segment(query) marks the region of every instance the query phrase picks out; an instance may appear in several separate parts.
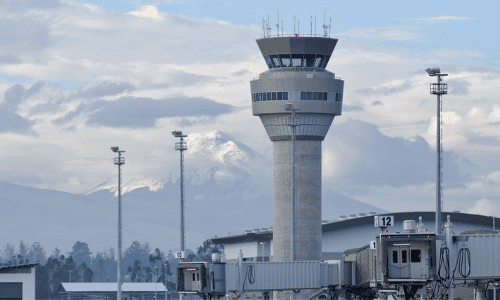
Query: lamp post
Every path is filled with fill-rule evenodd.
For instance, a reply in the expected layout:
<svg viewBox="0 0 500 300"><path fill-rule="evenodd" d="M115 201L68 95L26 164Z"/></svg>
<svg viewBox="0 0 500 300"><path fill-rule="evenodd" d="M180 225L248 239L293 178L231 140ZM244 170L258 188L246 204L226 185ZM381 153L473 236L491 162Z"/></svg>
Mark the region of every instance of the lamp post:
<svg viewBox="0 0 500 300"><path fill-rule="evenodd" d="M155 274L154 278L155 284L155 298L153 299L157 300L157 282L158 272L158 268L156 267L154 267Z"/></svg>
<svg viewBox="0 0 500 300"><path fill-rule="evenodd" d="M264 242L260 242L261 248L261 261L264 262Z"/></svg>
<svg viewBox="0 0 500 300"><path fill-rule="evenodd" d="M291 261L295 261L296 257L295 256L295 195L295 152L294 148L295 140L296 127L300 125L296 117L296 111L301 110L293 108L293 103L284 103L283 108L287 111L291 111L292 115L288 122L288 126L292 127L291 166L292 171L291 178Z"/></svg>
<svg viewBox="0 0 500 300"><path fill-rule="evenodd" d="M436 204L435 227L435 231L437 235L441 234L442 225L442 219L441 215L442 209L442 115L441 117L442 104L441 95L447 94L447 84L442 82L441 76L446 76L449 74L443 74L440 72L440 68L429 68L425 71L431 76L437 76L437 83L430 84L430 94L434 94L437 95L437 123L436 146L437 154L436 187Z"/></svg>
<svg viewBox="0 0 500 300"><path fill-rule="evenodd" d="M165 287L165 300L168 300L168 295L167 278L167 265L168 263L165 257L165 266L164 271Z"/></svg>
<svg viewBox="0 0 500 300"><path fill-rule="evenodd" d="M184 183L183 176L184 170L183 151L187 150L187 146L186 142L182 139L188 136L187 135L183 135L181 131L173 131L172 134L175 137L179 137L181 142L176 142L175 146L175 150L180 151L180 247L180 251L184 254L185 246L185 239L184 226L185 228L184 219ZM180 294L178 299L183 300L184 299L184 295Z"/></svg>
<svg viewBox="0 0 500 300"><path fill-rule="evenodd" d="M179 137L181 142L176 142L175 146L175 150L180 151L180 220L181 218L180 225L180 243L181 251L185 250L184 245L185 247L184 234L184 226L185 228L184 221L184 185L183 174L184 172L183 151L187 150L187 146L186 142L182 139L188 136L187 135L183 135L181 131L173 131L172 134L175 137Z"/></svg>
<svg viewBox="0 0 500 300"><path fill-rule="evenodd" d="M118 165L118 247L117 270L117 300L121 300L121 261L122 257L121 252L121 234L122 228L121 213L121 165L125 165L125 158L120 155L125 151L119 149L119 147L111 147L111 150L116 153L118 153L118 157L115 157L114 162L115 165Z"/></svg>

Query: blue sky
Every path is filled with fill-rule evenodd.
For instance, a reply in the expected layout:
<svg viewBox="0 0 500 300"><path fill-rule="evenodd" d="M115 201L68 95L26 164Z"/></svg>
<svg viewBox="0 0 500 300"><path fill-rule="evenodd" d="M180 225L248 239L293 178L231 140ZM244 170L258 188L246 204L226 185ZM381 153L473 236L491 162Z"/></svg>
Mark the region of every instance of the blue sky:
<svg viewBox="0 0 500 300"><path fill-rule="evenodd" d="M302 1L200 1L158 1L154 2L144 1L94 1L85 1L115 12L124 13L135 10L140 6L154 5L159 11L174 15L180 14L198 19L207 18L226 21L238 25L262 27L262 19L269 15L272 27L275 31L278 11L283 22L285 31L292 32L294 15L301 24L302 32L310 32L311 15L317 18L317 33L321 32L325 11L327 16L327 24L332 17L332 36L352 29L391 28L413 33L419 38L398 41L389 39L378 40L371 38L349 38L354 40L365 41L384 47L408 47L417 52L428 51L437 47L481 52L487 56L481 59L482 64L500 66L500 56L497 50L500 46L497 29L500 28L500 22L496 13L500 8L500 4L494 1L473 2L469 1L420 1L416 2L386 1L377 2L373 1L310 1L306 3ZM444 17L466 18L467 22L458 22Z"/></svg>
<svg viewBox="0 0 500 300"><path fill-rule="evenodd" d="M279 9L285 32L293 32L294 14L300 22L300 33L310 33L310 15L317 15L317 33L322 32L323 10L332 20L331 36L340 39L327 68L345 81L343 115L336 118L323 144L323 187L388 210L433 210L434 203L435 98L429 94L429 84L435 81L423 70L437 66L448 74L449 94L445 96L443 106L445 162L445 209L499 214L500 159L497 152L500 142L500 70L498 5L494 2L421 1L404 3L400 1L371 2L289 1L130 1L14 0L2 2L0 14L0 180L81 194L115 178L115 169L109 162L111 144L127 149L127 156L135 161L127 175L128 190L143 185L153 187L177 175L177 156L164 151L175 141L168 132L179 129L192 134L220 130L272 160L272 146L259 119L251 115L249 82L267 69L255 42L262 34L262 19L269 14L273 31Z"/></svg>

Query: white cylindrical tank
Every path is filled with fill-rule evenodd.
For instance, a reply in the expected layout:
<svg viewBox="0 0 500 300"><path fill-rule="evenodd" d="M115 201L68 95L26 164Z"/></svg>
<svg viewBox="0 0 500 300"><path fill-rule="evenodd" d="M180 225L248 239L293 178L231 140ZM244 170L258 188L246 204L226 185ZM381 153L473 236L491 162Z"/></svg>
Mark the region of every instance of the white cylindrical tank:
<svg viewBox="0 0 500 300"><path fill-rule="evenodd" d="M417 228L416 221L412 220L405 220L403 223L403 229L404 233L415 233Z"/></svg>

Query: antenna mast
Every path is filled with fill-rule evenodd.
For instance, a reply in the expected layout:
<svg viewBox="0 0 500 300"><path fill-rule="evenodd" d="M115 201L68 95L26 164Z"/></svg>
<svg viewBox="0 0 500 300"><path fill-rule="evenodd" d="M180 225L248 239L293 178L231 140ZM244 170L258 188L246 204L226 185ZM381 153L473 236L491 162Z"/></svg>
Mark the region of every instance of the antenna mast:
<svg viewBox="0 0 500 300"><path fill-rule="evenodd" d="M279 10L278 12L278 23L276 24L277 30L277 34L279 38Z"/></svg>
<svg viewBox="0 0 500 300"><path fill-rule="evenodd" d="M266 38L266 19L262 18L262 33L264 34L264 38Z"/></svg>
<svg viewBox="0 0 500 300"><path fill-rule="evenodd" d="M329 37L329 30L331 26L331 17L330 20L330 25L326 25L326 12L324 12L324 22L323 26L324 32L324 38Z"/></svg>

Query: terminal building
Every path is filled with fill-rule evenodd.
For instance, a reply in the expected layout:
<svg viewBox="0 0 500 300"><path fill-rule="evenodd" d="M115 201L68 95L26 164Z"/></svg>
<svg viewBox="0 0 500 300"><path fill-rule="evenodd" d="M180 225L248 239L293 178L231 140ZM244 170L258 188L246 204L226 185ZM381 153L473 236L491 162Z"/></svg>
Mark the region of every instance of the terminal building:
<svg viewBox="0 0 500 300"><path fill-rule="evenodd" d="M58 291L61 299L92 299L113 300L117 300L117 283L100 283L94 282L92 283L61 283ZM122 283L122 299L127 300L166 299L166 288L163 283L157 282L138 283L134 282L135 283Z"/></svg>
<svg viewBox="0 0 500 300"><path fill-rule="evenodd" d="M0 299L8 299L12 300L27 299L35 299L35 268L37 264L22 264L24 265L5 266L0 268Z"/></svg>
<svg viewBox="0 0 500 300"><path fill-rule="evenodd" d="M339 220L322 222L321 255L321 260L342 259L344 251L363 247L374 241L376 236L381 234L381 229L374 226L374 216L381 216L374 213L361 213L356 215L341 216ZM223 245L224 255L228 261L236 261L241 250L245 261L273 261L274 253L273 228L261 228L248 230L244 233L221 237L215 237L211 240L216 244ZM453 227L453 232L458 235L465 232L488 230L496 230L500 220L500 218L456 212L442 212L443 224L449 214ZM390 213L394 218L394 225L386 228L390 233L403 232L403 220L415 220L418 224L420 216L425 228L430 232L434 232L435 212L406 212Z"/></svg>

